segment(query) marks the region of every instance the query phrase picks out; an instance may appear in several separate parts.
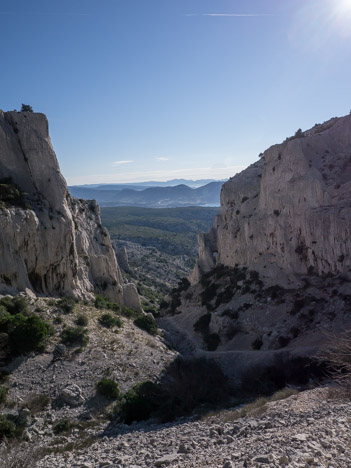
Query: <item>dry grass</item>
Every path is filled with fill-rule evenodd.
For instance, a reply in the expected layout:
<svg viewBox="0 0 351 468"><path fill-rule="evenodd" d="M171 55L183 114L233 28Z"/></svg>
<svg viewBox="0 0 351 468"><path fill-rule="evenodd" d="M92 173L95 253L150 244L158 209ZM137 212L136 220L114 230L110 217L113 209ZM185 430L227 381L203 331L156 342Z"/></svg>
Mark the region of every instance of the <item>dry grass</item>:
<svg viewBox="0 0 351 468"><path fill-rule="evenodd" d="M9 443L5 438L0 447L0 464L1 468L34 468L37 466L37 462L42 458L42 454L41 450L36 447L32 445L17 442L13 442Z"/></svg>
<svg viewBox="0 0 351 468"><path fill-rule="evenodd" d="M316 357L317 361L324 365L326 364L328 373L336 385L332 391L335 397L343 397L351 395L351 329L337 335L335 334L328 334L325 347Z"/></svg>
<svg viewBox="0 0 351 468"><path fill-rule="evenodd" d="M275 393L270 397L263 397L259 398L251 403L247 404L236 410L224 410L217 412L213 412L209 413L205 416L204 420L209 420L214 418L219 419L224 423L228 422L232 422L247 416L258 417L265 413L267 409L267 403L274 402L285 399L291 396L300 393L295 389L289 388L285 388Z"/></svg>

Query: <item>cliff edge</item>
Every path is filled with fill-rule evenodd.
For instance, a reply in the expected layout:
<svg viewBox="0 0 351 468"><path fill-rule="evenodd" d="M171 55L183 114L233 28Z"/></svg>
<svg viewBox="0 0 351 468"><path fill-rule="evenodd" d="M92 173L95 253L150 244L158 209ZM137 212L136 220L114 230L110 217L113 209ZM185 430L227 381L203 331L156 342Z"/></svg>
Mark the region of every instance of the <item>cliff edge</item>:
<svg viewBox="0 0 351 468"><path fill-rule="evenodd" d="M138 303L137 290L125 286L107 230L101 224L99 208L95 201L84 201L75 199L69 194L65 180L62 175L50 140L47 117L43 114L26 112L0 112L0 294L14 294L27 289L39 295L72 295L77 298L92 298L94 292L102 293L111 299L125 305Z"/></svg>

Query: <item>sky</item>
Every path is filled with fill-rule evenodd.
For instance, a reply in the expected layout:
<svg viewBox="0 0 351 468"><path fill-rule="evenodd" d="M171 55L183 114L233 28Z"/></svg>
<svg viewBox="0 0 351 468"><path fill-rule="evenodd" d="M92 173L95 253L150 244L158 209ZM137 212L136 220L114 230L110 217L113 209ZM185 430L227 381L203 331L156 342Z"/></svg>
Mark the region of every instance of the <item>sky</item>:
<svg viewBox="0 0 351 468"><path fill-rule="evenodd" d="M261 152L291 135L299 128L307 129L332 117L348 114L351 108L351 0L30 0L0 0L1 53L0 108L4 110L20 109L22 103L32 105L33 110L48 115L51 137L63 174L69 184L139 182L149 180L228 178L255 161Z"/></svg>

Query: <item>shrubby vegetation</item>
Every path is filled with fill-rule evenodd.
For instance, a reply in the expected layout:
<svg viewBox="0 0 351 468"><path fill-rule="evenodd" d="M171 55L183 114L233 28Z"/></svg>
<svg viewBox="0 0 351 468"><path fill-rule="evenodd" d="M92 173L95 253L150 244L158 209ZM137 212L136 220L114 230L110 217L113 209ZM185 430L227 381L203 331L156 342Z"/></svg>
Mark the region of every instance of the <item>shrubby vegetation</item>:
<svg viewBox="0 0 351 468"><path fill-rule="evenodd" d="M21 112L33 112L33 109L31 105L23 104L22 103Z"/></svg>
<svg viewBox="0 0 351 468"><path fill-rule="evenodd" d="M198 232L206 232L212 227L214 217L218 212L218 208L199 207L165 208L113 207L111 208L102 208L101 213L103 224L107 227L111 234L123 240L127 240L138 243L145 246L155 246L159 251L173 255L185 255L195 256L197 247L197 236Z"/></svg>
<svg viewBox="0 0 351 468"><path fill-rule="evenodd" d="M67 418L66 418L59 420L53 427L53 432L57 435L62 433L67 432L71 429L72 425L71 421Z"/></svg>
<svg viewBox="0 0 351 468"><path fill-rule="evenodd" d="M139 317L134 320L134 324L147 332L152 335L157 335L158 329L157 324L154 318L148 315L140 315Z"/></svg>
<svg viewBox="0 0 351 468"><path fill-rule="evenodd" d="M89 341L89 338L87 329L81 326L76 326L78 327L68 327L63 330L61 334L61 339L62 343L72 346L77 345L83 347L85 347Z"/></svg>
<svg viewBox="0 0 351 468"><path fill-rule="evenodd" d="M117 312L120 311L121 307L119 304L111 302L109 299L101 295L98 295L97 293L96 298L94 304L97 309L107 309L112 310Z"/></svg>
<svg viewBox="0 0 351 468"><path fill-rule="evenodd" d="M88 325L88 318L87 316L83 314L79 314L76 319L75 321L76 325L80 326L84 326L83 327Z"/></svg>
<svg viewBox="0 0 351 468"><path fill-rule="evenodd" d="M6 437L7 438L11 438L15 436L17 428L15 423L6 415L2 414L0 414L0 440Z"/></svg>
<svg viewBox="0 0 351 468"><path fill-rule="evenodd" d="M120 318L109 313L104 313L99 319L99 324L107 328L111 328L115 326L119 327L119 328L123 326L123 323L121 319Z"/></svg>
<svg viewBox="0 0 351 468"><path fill-rule="evenodd" d="M15 354L25 354L32 351L43 350L45 341L49 333L49 326L40 317L33 315L27 317L21 314L17 314L12 321L14 328L9 334L10 345Z"/></svg>
<svg viewBox="0 0 351 468"><path fill-rule="evenodd" d="M107 312L102 315L99 319L99 323L103 326L110 328L115 326L122 327L123 323L118 315L123 316L130 319L134 319L134 324L140 328L146 331L152 335L156 335L158 330L157 324L155 320L152 316L144 314L133 309L129 307L121 307L119 304L111 302L110 300L100 295L96 295L95 303L94 304L96 308L101 309L107 309L116 312L117 316Z"/></svg>
<svg viewBox="0 0 351 468"><path fill-rule="evenodd" d="M64 313L68 314L73 312L75 308L76 304L76 302L74 298L70 297L64 297L58 302L58 306Z"/></svg>
<svg viewBox="0 0 351 468"><path fill-rule="evenodd" d="M28 305L25 299L21 297L12 297L6 296L0 300L0 332L8 334L11 351L14 354L25 354L34 351L40 351L44 349L47 338L51 331L50 325L36 315L28 313Z"/></svg>
<svg viewBox="0 0 351 468"><path fill-rule="evenodd" d="M25 202L24 196L25 195L20 189L12 180L11 178L6 178L4 179L0 179L0 209L3 209L13 207L19 207L24 209L28 209L29 207Z"/></svg>
<svg viewBox="0 0 351 468"><path fill-rule="evenodd" d="M0 385L0 404L1 404L5 402L7 397L8 389L2 385Z"/></svg>
<svg viewBox="0 0 351 468"><path fill-rule="evenodd" d="M112 379L106 378L101 379L97 384L97 392L101 395L107 398L112 399L116 399L119 397L120 393L117 383Z"/></svg>

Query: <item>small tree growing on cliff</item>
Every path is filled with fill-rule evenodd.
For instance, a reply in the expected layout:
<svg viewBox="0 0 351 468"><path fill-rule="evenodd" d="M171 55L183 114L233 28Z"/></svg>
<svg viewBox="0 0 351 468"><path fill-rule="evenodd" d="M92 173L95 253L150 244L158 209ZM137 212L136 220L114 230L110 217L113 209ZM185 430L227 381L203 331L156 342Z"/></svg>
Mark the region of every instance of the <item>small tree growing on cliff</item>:
<svg viewBox="0 0 351 468"><path fill-rule="evenodd" d="M33 112L33 110L32 106L24 104L22 104L21 111L22 112Z"/></svg>

